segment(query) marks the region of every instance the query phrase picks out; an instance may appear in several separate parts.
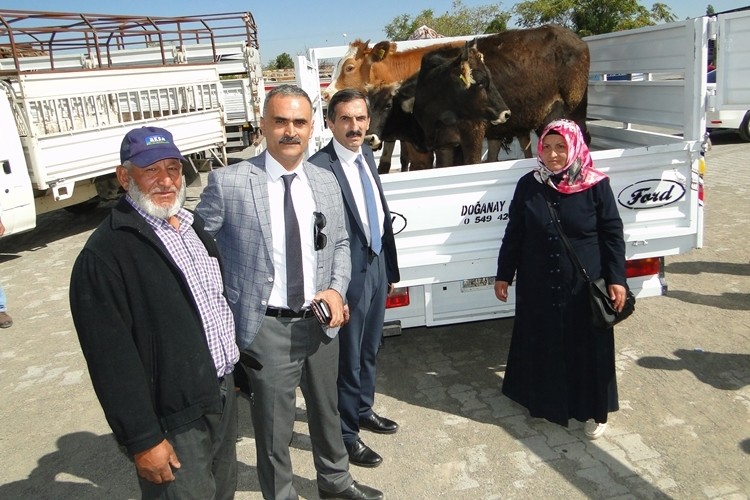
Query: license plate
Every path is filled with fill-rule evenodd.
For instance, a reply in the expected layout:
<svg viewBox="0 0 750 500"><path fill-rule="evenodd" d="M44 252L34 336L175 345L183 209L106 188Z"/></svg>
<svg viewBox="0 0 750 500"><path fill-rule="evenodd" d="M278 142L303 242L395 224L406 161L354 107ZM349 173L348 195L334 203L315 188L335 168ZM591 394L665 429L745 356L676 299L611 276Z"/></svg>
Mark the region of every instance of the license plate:
<svg viewBox="0 0 750 500"><path fill-rule="evenodd" d="M483 289L494 286L495 278L493 277L483 277L479 278L475 278L463 280L461 287L461 292L478 290Z"/></svg>

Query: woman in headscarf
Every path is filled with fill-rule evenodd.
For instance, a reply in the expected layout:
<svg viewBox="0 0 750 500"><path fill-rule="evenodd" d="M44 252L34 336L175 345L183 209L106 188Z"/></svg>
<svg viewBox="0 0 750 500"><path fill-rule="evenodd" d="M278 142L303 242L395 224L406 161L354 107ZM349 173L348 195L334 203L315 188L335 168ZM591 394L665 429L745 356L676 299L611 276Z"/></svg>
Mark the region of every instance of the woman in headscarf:
<svg viewBox="0 0 750 500"><path fill-rule="evenodd" d="M591 279L604 278L616 308L621 309L625 301L625 249L622 223L607 175L594 168L589 150L577 125L569 120L556 120L545 128L538 142L538 166L519 180L509 210L509 220L499 252L494 294L500 301L507 301L509 284L516 278L516 313L502 391L506 396L527 408L530 414L567 427L570 418L583 422L586 436L594 440L605 433L609 412L618 410L613 328L597 328L592 325L588 287L571 261L554 224L547 203L552 205L568 238Z"/></svg>

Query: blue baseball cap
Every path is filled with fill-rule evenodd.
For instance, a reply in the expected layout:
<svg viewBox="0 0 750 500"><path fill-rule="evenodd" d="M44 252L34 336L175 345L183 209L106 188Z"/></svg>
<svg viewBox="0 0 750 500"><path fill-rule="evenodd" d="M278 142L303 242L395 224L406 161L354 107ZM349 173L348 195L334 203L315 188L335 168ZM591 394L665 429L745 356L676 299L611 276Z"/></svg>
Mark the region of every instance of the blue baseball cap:
<svg viewBox="0 0 750 500"><path fill-rule="evenodd" d="M183 156L177 147L175 146L172 134L168 131L164 129L156 127L140 127L142 128L132 129L126 134L122 142L120 152L120 160L123 165L127 160L137 167L143 168L161 160L171 158L182 160Z"/></svg>

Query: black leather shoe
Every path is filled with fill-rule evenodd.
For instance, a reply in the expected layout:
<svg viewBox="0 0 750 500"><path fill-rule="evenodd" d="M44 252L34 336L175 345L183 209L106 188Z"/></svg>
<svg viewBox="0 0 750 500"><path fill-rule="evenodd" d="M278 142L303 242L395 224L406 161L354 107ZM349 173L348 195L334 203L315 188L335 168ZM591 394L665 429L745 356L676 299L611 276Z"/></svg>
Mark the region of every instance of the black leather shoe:
<svg viewBox="0 0 750 500"><path fill-rule="evenodd" d="M365 429L375 433L386 434L391 434L396 432L399 427L397 423L387 418L379 416L373 412L370 416L359 420L359 425L361 429Z"/></svg>
<svg viewBox="0 0 750 500"><path fill-rule="evenodd" d="M364 444L362 440L358 438L352 445L345 443L349 458L349 463L355 465L363 467L368 467L370 468L379 466L382 462L382 457L366 445Z"/></svg>
<svg viewBox="0 0 750 500"><path fill-rule="evenodd" d="M331 493L318 489L320 498L325 499L340 499L363 500L378 500L383 499L383 493L380 491L354 481L349 487L342 491L337 493Z"/></svg>

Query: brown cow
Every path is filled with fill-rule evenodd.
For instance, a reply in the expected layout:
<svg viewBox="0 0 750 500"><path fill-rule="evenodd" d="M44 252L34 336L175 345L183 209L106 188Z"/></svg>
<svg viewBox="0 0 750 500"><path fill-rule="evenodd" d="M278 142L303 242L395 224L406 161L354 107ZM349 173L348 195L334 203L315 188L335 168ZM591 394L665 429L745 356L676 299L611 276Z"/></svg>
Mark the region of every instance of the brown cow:
<svg viewBox="0 0 750 500"><path fill-rule="evenodd" d="M484 55L496 86L511 111L511 117L505 124L490 127L487 133L489 147L488 160L495 161L502 146L512 137L518 137L526 157L531 157L530 131L540 131L550 120L566 117L576 121L585 133L589 59L588 47L575 33L558 26L550 25L531 29L513 30L477 39L478 48ZM361 41L353 42L347 57L343 58L329 89L365 85L370 77L381 81L385 76L404 79L418 70L423 53L442 49L452 44L442 44L394 53L395 45L390 42L381 42L369 51Z"/></svg>
<svg viewBox="0 0 750 500"><path fill-rule="evenodd" d="M529 132L534 131L539 135L546 124L558 118L567 118L576 122L587 137L586 120L587 96L590 57L587 44L572 31L556 25L548 25L537 28L509 31L478 39L478 47L492 71L493 81L513 114L505 124L490 127L487 132L488 142L491 148L487 155L490 161L496 161L502 142L512 137L517 137L527 157L532 157Z"/></svg>

